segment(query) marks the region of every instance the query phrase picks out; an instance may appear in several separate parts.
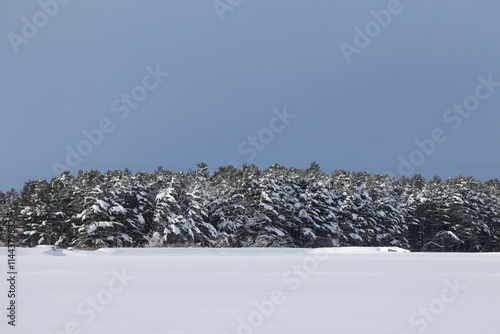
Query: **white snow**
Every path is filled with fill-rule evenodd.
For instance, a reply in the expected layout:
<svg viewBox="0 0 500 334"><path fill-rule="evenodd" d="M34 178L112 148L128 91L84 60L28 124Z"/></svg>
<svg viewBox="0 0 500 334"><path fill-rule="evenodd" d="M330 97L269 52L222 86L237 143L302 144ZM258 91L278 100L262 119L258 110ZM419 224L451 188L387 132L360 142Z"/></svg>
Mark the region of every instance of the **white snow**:
<svg viewBox="0 0 500 334"><path fill-rule="evenodd" d="M120 224L118 223L107 221L98 221L100 222L95 222L89 225L87 228L88 233L92 233L99 227L111 227L116 224Z"/></svg>
<svg viewBox="0 0 500 334"><path fill-rule="evenodd" d="M18 307L16 328L7 325L7 282L5 278L0 279L1 333L44 334L78 333L107 334L167 333L172 334L232 334L236 333L301 334L362 334L408 334L423 333L450 334L465 333L498 334L500 327L500 253L471 254L449 253L408 253L397 247L295 249L273 248L211 249L186 248L102 249L95 251L53 249L49 244L37 248L17 249L18 280L16 302ZM0 248L0 260L7 264L7 248Z"/></svg>
<svg viewBox="0 0 500 334"><path fill-rule="evenodd" d="M121 205L117 205L115 206L110 208L109 211L112 213L117 214L121 214L126 215L127 213L126 209L122 206Z"/></svg>
<svg viewBox="0 0 500 334"><path fill-rule="evenodd" d="M285 233L277 228L271 227L265 227L265 230L272 232L273 232L277 235L281 237L286 235L285 234Z"/></svg>
<svg viewBox="0 0 500 334"><path fill-rule="evenodd" d="M303 228L302 230L304 235L309 235L314 239L316 239L317 238L313 231L311 230L313 229L307 228Z"/></svg>
<svg viewBox="0 0 500 334"><path fill-rule="evenodd" d="M97 202L100 206L101 207L106 210L108 209L109 205L108 203L102 200L97 200Z"/></svg>
<svg viewBox="0 0 500 334"><path fill-rule="evenodd" d="M176 233L174 234L179 235L181 231L180 230L176 225L172 224L169 225L169 226L173 233Z"/></svg>

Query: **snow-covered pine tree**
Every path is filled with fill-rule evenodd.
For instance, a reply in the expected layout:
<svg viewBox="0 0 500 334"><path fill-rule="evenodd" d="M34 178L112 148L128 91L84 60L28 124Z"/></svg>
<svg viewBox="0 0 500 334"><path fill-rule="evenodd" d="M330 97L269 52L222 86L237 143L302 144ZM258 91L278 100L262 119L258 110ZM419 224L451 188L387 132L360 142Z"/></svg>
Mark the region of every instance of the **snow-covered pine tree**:
<svg viewBox="0 0 500 334"><path fill-rule="evenodd" d="M375 211L373 206L373 202L367 190L366 177L365 173L358 173L346 172L341 170L335 172L333 175L334 182L340 191L339 202L339 213L340 227L343 232L343 240L341 243L342 246L367 246L372 244L375 234L374 221Z"/></svg>
<svg viewBox="0 0 500 334"><path fill-rule="evenodd" d="M19 204L20 200L19 195L14 189L12 189L5 194L0 191L0 245L6 246L8 242L8 233L10 232L12 237L14 237L14 239L10 241L17 243L19 240L19 236L23 231L19 223ZM12 230L13 227L13 230L9 231L9 225Z"/></svg>
<svg viewBox="0 0 500 334"><path fill-rule="evenodd" d="M407 224L405 220L405 215L404 188L397 177L392 178L388 175L372 175L372 181L369 186L369 190L370 196L373 200L375 205L374 222L375 236L373 244L394 246L404 248L409 248L409 243L406 238L408 230Z"/></svg>
<svg viewBox="0 0 500 334"><path fill-rule="evenodd" d="M243 171L231 166L225 166L219 168L210 179L210 191L207 193L209 204L208 208L209 212L209 220L216 229L218 233L216 246L220 247L242 247L242 236L246 223L251 220L252 215L249 210L253 205L250 197L245 192Z"/></svg>
<svg viewBox="0 0 500 334"><path fill-rule="evenodd" d="M137 210L134 206L137 205L137 194L133 187L134 180L132 180L130 171L111 171L101 174L97 171L81 172L78 177L78 183L82 185L82 194L83 202L80 209L81 211L74 216L74 227L79 233L73 242L74 246L105 247L126 247L145 243L146 239L140 228L143 223Z"/></svg>
<svg viewBox="0 0 500 334"><path fill-rule="evenodd" d="M68 244L73 237L73 230L65 212L68 208L66 201L68 201L69 185L72 181L69 173L63 173L60 178L54 178L50 183L45 180L35 180L27 182L21 192L20 210L19 215L24 236L21 241L21 245L32 246L40 244L48 244L60 246L64 246Z"/></svg>
<svg viewBox="0 0 500 334"><path fill-rule="evenodd" d="M208 220L208 202L205 192L208 186L208 173L206 164L200 163L197 171L186 173L170 174L170 179L168 184L164 189L160 190L156 197L155 208L154 222L161 230L155 235L155 239L163 240L162 244L211 246L216 243L217 235L216 229L212 226Z"/></svg>
<svg viewBox="0 0 500 334"><path fill-rule="evenodd" d="M290 234L290 230L294 223L294 199L289 196L293 191L287 178L287 169L279 164L275 164L263 171L259 178L256 190L255 198L257 201L255 219L248 227L254 230L254 245L267 247L271 246L276 247L287 245L294 245L294 238Z"/></svg>
<svg viewBox="0 0 500 334"><path fill-rule="evenodd" d="M296 172L289 178L290 184L295 193L294 213L296 224L299 228L300 232L298 236L294 237L298 240L301 247L326 247L339 245L338 241L341 237L341 232L337 216L338 211L337 202L337 191L332 187L331 178L322 172L318 164L313 162L307 170L303 171L291 169Z"/></svg>
<svg viewBox="0 0 500 334"><path fill-rule="evenodd" d="M189 231L190 236L195 244L203 247L214 246L217 240L217 231L213 225L209 222L209 197L210 189L208 167L204 162L197 165L198 170L188 173L185 178L182 189L184 190L181 203L181 208L185 219L184 221L183 228Z"/></svg>

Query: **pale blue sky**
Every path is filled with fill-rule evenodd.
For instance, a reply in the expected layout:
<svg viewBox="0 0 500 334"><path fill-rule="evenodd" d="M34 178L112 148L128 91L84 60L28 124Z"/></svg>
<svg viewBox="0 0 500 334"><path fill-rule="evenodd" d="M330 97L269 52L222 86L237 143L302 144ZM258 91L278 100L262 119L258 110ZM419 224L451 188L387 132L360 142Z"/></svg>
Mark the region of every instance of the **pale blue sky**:
<svg viewBox="0 0 500 334"><path fill-rule="evenodd" d="M53 161L74 169L129 169L152 171L159 165L175 170L187 170L203 160L213 169L232 161L253 163L263 168L277 162L289 167L305 167L316 160L326 172L338 169L379 173L451 177L461 173L483 179L498 178L500 170L500 86L480 87L479 77L500 83L500 2L493 0L424 0L358 1L250 0L236 1L220 0L233 9L218 15L212 0L113 1L75 0L60 5L56 0L28 1L7 0L0 12L1 56L0 189L20 188L26 180L55 177ZM372 29L370 40L347 60L340 47L342 42L355 47L355 27ZM124 110L115 113L110 105L117 99L122 108L121 95L133 92L140 100L147 94L124 118ZM430 138L437 127L444 133L429 154L421 153L415 141ZM157 66L170 75L158 83L148 76L147 85L156 87L148 91L142 87L145 76ZM109 132L94 138L96 144L88 143L82 131L96 129L103 120ZM68 147L88 154L69 167L67 160ZM388 7L394 9L390 22L377 23L371 11L383 14ZM460 113L445 111L465 100L473 111ZM283 122L275 116L285 110L291 116ZM53 17L42 13L40 3L46 4ZM39 24L36 34L29 30L29 24ZM401 168L401 157L409 162ZM474 98L477 90L483 99Z"/></svg>

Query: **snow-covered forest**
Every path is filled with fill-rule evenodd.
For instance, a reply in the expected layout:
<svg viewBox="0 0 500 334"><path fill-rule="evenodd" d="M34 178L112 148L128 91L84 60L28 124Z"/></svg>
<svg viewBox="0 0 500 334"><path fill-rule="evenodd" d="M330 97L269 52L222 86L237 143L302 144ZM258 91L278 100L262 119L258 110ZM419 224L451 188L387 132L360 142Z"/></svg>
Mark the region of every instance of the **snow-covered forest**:
<svg viewBox="0 0 500 334"><path fill-rule="evenodd" d="M122 171L79 171L76 176L67 171L49 180L29 180L18 194L14 189L6 193L0 192L0 245L7 243L7 225L15 226L15 235L19 246L33 246L39 244L53 244L63 247L158 247L181 246L216 247L320 247L343 246L396 246L416 251L500 251L500 181L496 179L483 182L470 177L461 176L443 181L438 177L427 181L419 175L409 178L337 170L330 174L323 173L318 164L312 163L308 169L287 168L276 164L264 170L252 165L244 165L240 170L231 166L221 167L211 175L206 164L200 163L197 170L186 172L175 172L159 168L153 173Z"/></svg>

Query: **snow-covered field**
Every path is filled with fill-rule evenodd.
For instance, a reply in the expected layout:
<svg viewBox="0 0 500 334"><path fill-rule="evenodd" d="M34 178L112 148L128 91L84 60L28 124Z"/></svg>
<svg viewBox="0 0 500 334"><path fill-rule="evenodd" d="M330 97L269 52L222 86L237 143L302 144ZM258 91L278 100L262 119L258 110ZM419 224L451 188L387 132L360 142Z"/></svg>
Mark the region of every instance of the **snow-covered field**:
<svg viewBox="0 0 500 334"><path fill-rule="evenodd" d="M176 333L205 334L261 333L278 334L332 333L395 334L431 333L448 334L467 333L500 334L500 253L462 254L388 252L388 248L260 249L109 249L95 252L72 250L53 250L49 248L17 249L16 327L8 325L8 299L7 248L0 248L0 258L5 269L0 285L2 311L0 333L44 334L77 333L101 334Z"/></svg>

